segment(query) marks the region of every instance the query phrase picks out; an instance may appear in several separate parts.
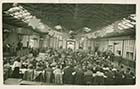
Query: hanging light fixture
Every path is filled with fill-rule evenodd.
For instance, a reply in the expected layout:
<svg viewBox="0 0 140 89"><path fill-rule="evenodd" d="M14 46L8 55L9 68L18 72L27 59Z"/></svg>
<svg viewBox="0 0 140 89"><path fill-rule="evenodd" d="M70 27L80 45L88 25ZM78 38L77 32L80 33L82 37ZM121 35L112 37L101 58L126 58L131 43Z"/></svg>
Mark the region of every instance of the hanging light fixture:
<svg viewBox="0 0 140 89"><path fill-rule="evenodd" d="M57 25L56 24L55 29L60 30L62 29L62 26L61 25Z"/></svg>
<svg viewBox="0 0 140 89"><path fill-rule="evenodd" d="M42 30L46 28L45 27L43 23L39 23L39 26L37 28Z"/></svg>
<svg viewBox="0 0 140 89"><path fill-rule="evenodd" d="M86 27L83 28L85 32L90 32L92 30L90 28Z"/></svg>

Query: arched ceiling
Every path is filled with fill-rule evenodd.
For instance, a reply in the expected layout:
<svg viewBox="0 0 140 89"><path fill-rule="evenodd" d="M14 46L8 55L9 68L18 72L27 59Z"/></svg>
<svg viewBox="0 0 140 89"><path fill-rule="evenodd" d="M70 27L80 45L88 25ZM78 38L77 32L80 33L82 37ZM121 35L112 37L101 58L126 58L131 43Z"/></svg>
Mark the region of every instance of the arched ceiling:
<svg viewBox="0 0 140 89"><path fill-rule="evenodd" d="M81 33L84 31L82 30L84 27L88 27L93 31L101 30L100 29L116 21L127 17L131 14L135 14L136 13L135 10L136 9L135 5L131 4L132 5L128 4L58 4L36 3L18 3L26 9L33 15L40 19L44 24L46 24L52 28L53 28L57 25L61 25L63 27L62 31L64 32L68 32L71 30L77 33ZM9 9L11 6L11 4L3 4L3 11ZM26 26L26 24L22 24L22 22L14 20L15 22L14 21L15 26L16 24L20 26ZM4 21L11 22L7 21L11 19L10 18L6 18L8 17L4 18ZM12 25L12 22L11 23Z"/></svg>

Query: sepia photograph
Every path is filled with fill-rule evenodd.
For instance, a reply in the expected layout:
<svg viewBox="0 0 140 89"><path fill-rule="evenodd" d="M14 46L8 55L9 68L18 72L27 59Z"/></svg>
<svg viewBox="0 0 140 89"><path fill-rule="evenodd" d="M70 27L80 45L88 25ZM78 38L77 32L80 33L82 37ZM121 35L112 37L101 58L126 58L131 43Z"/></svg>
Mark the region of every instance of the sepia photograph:
<svg viewBox="0 0 140 89"><path fill-rule="evenodd" d="M103 3L67 3L2 3L2 41L3 57L2 61L3 67L3 84L6 85L55 85L75 85L88 86L86 85L95 86L106 85L110 86L123 85L136 85L136 4L111 4Z"/></svg>

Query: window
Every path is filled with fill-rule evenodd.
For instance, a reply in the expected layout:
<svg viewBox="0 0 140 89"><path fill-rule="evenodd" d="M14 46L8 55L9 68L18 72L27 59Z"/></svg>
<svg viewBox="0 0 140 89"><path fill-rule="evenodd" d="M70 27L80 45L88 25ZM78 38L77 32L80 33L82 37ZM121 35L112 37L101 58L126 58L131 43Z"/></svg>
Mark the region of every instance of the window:
<svg viewBox="0 0 140 89"><path fill-rule="evenodd" d="M133 60L133 54L134 53L130 52L130 59Z"/></svg>
<svg viewBox="0 0 140 89"><path fill-rule="evenodd" d="M132 60L133 60L133 52L126 52L126 58Z"/></svg>
<svg viewBox="0 0 140 89"><path fill-rule="evenodd" d="M121 55L121 51L119 50L117 51L119 55Z"/></svg>
<svg viewBox="0 0 140 89"><path fill-rule="evenodd" d="M129 52L126 52L126 58L129 59Z"/></svg>

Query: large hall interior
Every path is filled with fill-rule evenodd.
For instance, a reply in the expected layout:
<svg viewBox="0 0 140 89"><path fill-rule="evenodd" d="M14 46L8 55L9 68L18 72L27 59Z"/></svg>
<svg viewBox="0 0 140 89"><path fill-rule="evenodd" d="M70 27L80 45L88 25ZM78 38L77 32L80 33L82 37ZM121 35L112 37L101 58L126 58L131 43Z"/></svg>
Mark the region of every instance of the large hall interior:
<svg viewBox="0 0 140 89"><path fill-rule="evenodd" d="M2 19L3 53L3 83L7 85L135 85L136 75L135 67L136 65L136 4L95 4L65 3L3 3L2 8Z"/></svg>

